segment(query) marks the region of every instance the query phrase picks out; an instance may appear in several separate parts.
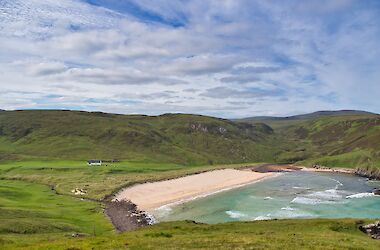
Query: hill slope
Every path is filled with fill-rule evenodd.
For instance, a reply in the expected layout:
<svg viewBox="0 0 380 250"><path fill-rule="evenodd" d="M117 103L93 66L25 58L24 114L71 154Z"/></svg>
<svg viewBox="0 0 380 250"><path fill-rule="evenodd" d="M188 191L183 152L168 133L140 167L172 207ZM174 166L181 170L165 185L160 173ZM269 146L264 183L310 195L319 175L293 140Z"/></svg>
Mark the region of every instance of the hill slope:
<svg viewBox="0 0 380 250"><path fill-rule="evenodd" d="M272 121L279 120L300 120L313 119L328 116L345 116L366 115L377 115L375 114L370 112L357 110L338 110L336 111L319 111L311 113L298 115L284 117L268 116L261 116L251 117L240 119L238 120L243 121L251 122L253 121L274 120Z"/></svg>
<svg viewBox="0 0 380 250"><path fill-rule="evenodd" d="M245 122L264 122L273 127L275 132L287 142L288 147L287 152L278 156L277 161L284 162L295 162L300 161L307 164L318 164L335 167L380 167L380 115L363 111L345 110L340 111L321 111L308 114L289 117L257 117L242 119Z"/></svg>
<svg viewBox="0 0 380 250"><path fill-rule="evenodd" d="M250 118L234 121L198 115L168 114L158 116L122 115L73 111L0 111L0 160L23 159L40 159L83 160L95 158L105 159L134 160L150 162L163 162L190 165L254 162L278 162L285 163L301 161L305 164L319 164L338 167L380 167L380 115L361 111L324 111L291 117L263 118Z"/></svg>
<svg viewBox="0 0 380 250"><path fill-rule="evenodd" d="M273 131L269 126L262 124L235 123L227 120L195 115L170 114L157 116L122 115L73 111L7 111L0 113L0 160L37 158L42 159L92 159L90 158L141 160L161 162L172 162L186 164L203 164L245 162L272 161L275 150L273 150Z"/></svg>

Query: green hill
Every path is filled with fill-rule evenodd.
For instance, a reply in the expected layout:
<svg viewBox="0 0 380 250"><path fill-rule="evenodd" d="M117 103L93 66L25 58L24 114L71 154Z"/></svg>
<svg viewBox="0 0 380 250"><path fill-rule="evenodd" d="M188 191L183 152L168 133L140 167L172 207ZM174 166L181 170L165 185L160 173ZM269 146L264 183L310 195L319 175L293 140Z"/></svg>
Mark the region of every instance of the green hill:
<svg viewBox="0 0 380 250"><path fill-rule="evenodd" d="M375 114L370 112L357 110L340 110L336 111L319 111L311 113L292 116L281 117L269 116L261 116L251 117L240 119L238 120L243 121L249 122L256 121L264 121L264 120L268 121L273 120L271 121L286 120L302 120L313 119L328 116L344 116L365 115L377 115Z"/></svg>
<svg viewBox="0 0 380 250"><path fill-rule="evenodd" d="M80 160L97 158L108 159L139 160L157 162L170 162L190 165L195 164L209 164L243 162L249 162L272 161L274 153L278 150L272 147L274 138L273 131L270 127L264 124L235 123L228 120L196 115L168 114L157 116L129 115L122 115L73 111L8 111L0 113L0 160L43 159L69 159Z"/></svg>
<svg viewBox="0 0 380 250"><path fill-rule="evenodd" d="M254 162L301 162L307 164L318 164L339 167L380 167L380 115L362 111L345 110L341 111L323 111L290 117L255 117L235 121L198 115L178 114L166 114L158 116L130 115L120 115L95 112L30 110L32 111L10 111L0 112L0 160L84 160L96 158L107 160L115 159L133 161L174 163L185 165L197 165Z"/></svg>
<svg viewBox="0 0 380 250"><path fill-rule="evenodd" d="M252 122L261 122L266 123L272 127L277 135L287 142L288 148L286 152L278 156L277 161L284 162L295 162L300 161L305 164L317 164L334 167L359 167L363 168L372 167L380 167L380 115L363 111L346 110L340 111L320 111L309 114L287 117L255 117L243 119L237 121Z"/></svg>
<svg viewBox="0 0 380 250"><path fill-rule="evenodd" d="M278 129L278 132L288 136L295 143L300 143L304 149L301 155L303 155L299 160L306 160L305 162L313 163L335 167L380 167L380 116L349 116L325 117L303 122L299 124Z"/></svg>

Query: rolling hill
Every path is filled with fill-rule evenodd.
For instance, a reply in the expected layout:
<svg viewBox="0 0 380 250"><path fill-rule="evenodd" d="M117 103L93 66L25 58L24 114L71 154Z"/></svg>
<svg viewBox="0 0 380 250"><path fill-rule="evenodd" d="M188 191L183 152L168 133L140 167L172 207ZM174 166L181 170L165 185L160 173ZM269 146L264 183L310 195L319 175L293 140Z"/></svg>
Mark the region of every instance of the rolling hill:
<svg viewBox="0 0 380 250"><path fill-rule="evenodd" d="M283 153L276 159L281 162L301 162L308 165L317 164L334 167L380 167L380 115L364 111L346 110L340 111L320 111L309 114L286 117L253 117L240 120L239 121L254 123L259 122L265 123L271 126L278 135L291 146L286 153Z"/></svg>
<svg viewBox="0 0 380 250"><path fill-rule="evenodd" d="M188 165L201 164L272 161L274 155L278 150L273 148L274 134L272 129L264 124L237 123L227 120L197 115L169 114L157 116L129 115L122 115L73 111L41 111L8 111L0 113L0 160L21 159L78 159L82 160L95 158L108 159L139 160L157 162L170 162Z"/></svg>
<svg viewBox="0 0 380 250"><path fill-rule="evenodd" d="M319 111L311 113L298 115L282 117L270 116L258 116L239 119L241 121L251 122L254 121L262 121L264 120L268 121L273 120L271 121L286 120L307 120L329 116L345 116L366 115L376 115L375 113L367 112L368 111L352 110L339 110L335 111Z"/></svg>
<svg viewBox="0 0 380 250"><path fill-rule="evenodd" d="M339 167L380 167L380 115L363 111L344 110L340 111L323 111L289 117L255 117L232 121L213 117L185 114L166 114L158 116L130 115L120 115L95 112L46 110L30 110L28 111L8 111L0 112L0 160L48 159L73 160L84 160L93 158L143 161L148 162L162 162L186 165L197 165L254 162L275 162L284 163L299 162L310 165L315 164Z"/></svg>

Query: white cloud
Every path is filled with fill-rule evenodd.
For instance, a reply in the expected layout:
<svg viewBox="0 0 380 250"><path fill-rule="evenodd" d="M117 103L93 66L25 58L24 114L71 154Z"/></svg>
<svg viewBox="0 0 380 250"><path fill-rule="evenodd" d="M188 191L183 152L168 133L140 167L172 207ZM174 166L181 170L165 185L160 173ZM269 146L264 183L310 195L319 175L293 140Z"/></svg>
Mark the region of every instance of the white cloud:
<svg viewBox="0 0 380 250"><path fill-rule="evenodd" d="M0 93L10 93L1 95L0 108L69 107L125 113L141 113L188 112L235 117L258 115L287 114L312 111L318 109L358 108L379 112L380 78L380 49L379 4L344 0L302 2L291 0L278 2L241 0L183 1L135 1L136 5L151 15L160 16L160 20L145 20L143 15L138 17L102 7L89 5L83 1L4 0L0 2Z"/></svg>

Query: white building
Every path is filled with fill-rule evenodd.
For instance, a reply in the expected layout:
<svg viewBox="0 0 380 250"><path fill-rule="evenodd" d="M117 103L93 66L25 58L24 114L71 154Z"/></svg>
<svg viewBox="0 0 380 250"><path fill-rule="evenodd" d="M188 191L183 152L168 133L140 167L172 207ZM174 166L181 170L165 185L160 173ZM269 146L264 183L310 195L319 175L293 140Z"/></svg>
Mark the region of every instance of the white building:
<svg viewBox="0 0 380 250"><path fill-rule="evenodd" d="M102 165L102 161L100 160L88 160L87 163L89 166L101 166Z"/></svg>

